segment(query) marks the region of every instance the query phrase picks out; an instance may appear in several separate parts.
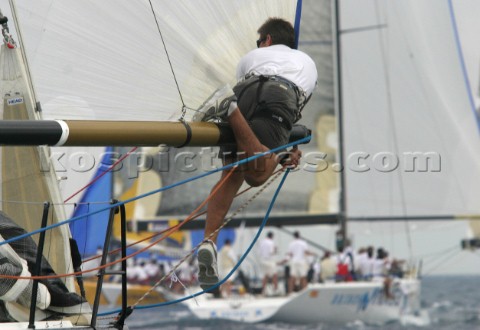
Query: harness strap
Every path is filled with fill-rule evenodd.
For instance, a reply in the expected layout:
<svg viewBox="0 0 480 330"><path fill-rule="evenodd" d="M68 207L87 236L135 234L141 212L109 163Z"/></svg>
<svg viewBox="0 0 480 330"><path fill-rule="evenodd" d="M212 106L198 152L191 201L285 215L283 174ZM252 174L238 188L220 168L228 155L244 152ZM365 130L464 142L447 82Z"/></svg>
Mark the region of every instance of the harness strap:
<svg viewBox="0 0 480 330"><path fill-rule="evenodd" d="M274 75L257 75L253 73L249 73L244 77L244 81L253 78L259 78L253 80L250 84L246 85L238 95L238 99L240 99L243 92L254 84L254 83L259 82L260 84L257 94L257 103L261 103L259 99L263 83L267 81L276 81L282 83L286 85L290 88L294 90L297 98L297 109L294 113L294 123L301 119L301 112L307 103L310 99L311 95L307 97L306 92L291 81L287 79L280 76Z"/></svg>

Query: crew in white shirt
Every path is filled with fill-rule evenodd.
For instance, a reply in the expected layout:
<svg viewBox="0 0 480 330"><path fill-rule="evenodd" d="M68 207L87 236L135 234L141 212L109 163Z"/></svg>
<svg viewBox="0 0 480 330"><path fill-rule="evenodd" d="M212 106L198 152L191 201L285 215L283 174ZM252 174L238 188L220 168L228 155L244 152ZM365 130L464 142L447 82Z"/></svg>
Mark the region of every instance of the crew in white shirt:
<svg viewBox="0 0 480 330"><path fill-rule="evenodd" d="M297 230L294 234L294 239L289 245L288 252L287 254L290 260L290 275L288 289L288 293L293 292L295 286L299 281L300 286L300 290L306 287L307 283L307 277L308 268L307 255L315 255L308 250L308 245L304 240L300 238L300 234Z"/></svg>
<svg viewBox="0 0 480 330"><path fill-rule="evenodd" d="M266 237L259 243L259 251L260 263L263 274L262 289L262 293L266 295L266 289L267 283L271 280L273 284L274 288L274 292L278 292L278 283L277 264L275 260L275 255L277 252L277 248L273 239L273 232L268 232Z"/></svg>
<svg viewBox="0 0 480 330"><path fill-rule="evenodd" d="M365 254L360 258L359 257L358 268L360 275L360 279L363 280L368 281L372 279L374 271L374 266L375 260L373 256L373 247L369 246L366 250Z"/></svg>

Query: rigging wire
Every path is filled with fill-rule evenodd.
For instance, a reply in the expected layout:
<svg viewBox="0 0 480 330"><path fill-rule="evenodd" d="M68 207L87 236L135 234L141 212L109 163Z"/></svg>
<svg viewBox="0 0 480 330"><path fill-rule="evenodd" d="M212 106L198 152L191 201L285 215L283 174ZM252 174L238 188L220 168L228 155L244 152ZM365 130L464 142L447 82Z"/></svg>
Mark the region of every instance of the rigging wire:
<svg viewBox="0 0 480 330"><path fill-rule="evenodd" d="M35 234L61 226L68 223L76 221L118 206L126 204L131 202L151 195L186 183L195 180L199 179L217 172L232 169L256 159L301 143L307 142L311 139L311 135L301 139L273 149L260 153L238 161L193 177L158 189L111 205L111 206L69 219L38 229L34 231L23 234L4 241L0 242L0 246L6 244L31 236ZM132 254L123 259L127 259L147 250L168 236L172 232L184 224L192 219L191 218L171 228L166 235L143 249ZM28 279L36 278L34 279L58 278L68 276L80 275L83 272L75 272L77 273L44 276L28 277ZM117 261L98 267L98 269L106 268L114 265ZM0 275L0 278L9 278L7 275Z"/></svg>
<svg viewBox="0 0 480 330"><path fill-rule="evenodd" d="M433 266L431 266L429 270L424 272L424 275L426 275L430 274L435 270L442 266L444 266L448 263L445 262L447 261L451 262L461 251L462 250L458 247L457 249L454 249L449 252L450 253L445 254L442 258L438 259L436 263L435 262Z"/></svg>
<svg viewBox="0 0 480 330"><path fill-rule="evenodd" d="M384 76L386 87L386 93L388 113L389 125L392 131L393 145L396 154L399 155L399 142L397 136L397 132L394 119L393 105L392 103L391 84L388 63L388 57L385 50L385 45L382 34L382 30L379 29L377 35L379 40ZM407 209L405 197L405 189L402 178L401 171L397 171L399 189L400 193L401 206L403 215L407 216ZM405 225L410 260L413 256L413 245L408 218L404 221ZM377 22L380 22L379 6L377 1L375 3L375 13Z"/></svg>
<svg viewBox="0 0 480 330"><path fill-rule="evenodd" d="M136 241L126 246L128 248L134 247L135 246L141 243L152 239L163 234L169 230L171 228L167 228L159 232L157 232L153 234L142 239ZM207 213L205 212L207 211L202 211L192 216L191 220L193 220ZM101 258L101 255L97 255L81 261L84 262L88 262L96 259ZM247 192L253 188L249 187L247 188L235 195L235 198ZM108 255L113 255L117 253L121 252L121 248L118 248L111 251L109 251ZM275 172L274 173L273 175L277 174L280 170Z"/></svg>
<svg viewBox="0 0 480 330"><path fill-rule="evenodd" d="M83 274L107 268L126 260L134 257L139 254L148 250L172 234L178 231L185 224L195 219L199 214L196 214L200 209L204 207L209 200L216 194L221 186L225 183L228 178L234 171L236 167L235 167L230 170L228 175L219 183L208 197L185 219L180 223L163 231L164 235L159 239L153 242L147 246L125 257L103 265L93 268L72 273L51 275L35 276L18 276L0 275L0 278L19 279L29 279L33 280L37 279L48 279L61 278L73 276L80 276ZM209 239L223 228L240 212L245 208L269 186L280 174L281 170L275 172L271 179L246 202L233 212L231 216L227 218L221 226L211 234L205 240L201 242L182 259L178 263L170 272L165 275L146 292L133 306L138 305L143 300L157 287L167 278L173 275L180 265L196 251L204 241ZM248 188L240 193L243 193L251 188Z"/></svg>
<svg viewBox="0 0 480 330"><path fill-rule="evenodd" d="M262 222L256 234L251 243L247 249L230 272L220 281L216 284L207 289L203 290L191 295L174 300L161 303L144 306L137 306L136 309L147 309L160 307L174 304L194 298L201 295L215 290L227 281L237 270L248 255L257 241L261 234L264 228L272 210L279 193L290 171L290 168L287 168L283 177L276 190L272 199ZM121 312L121 310L108 311L110 312L99 313L98 316L106 316L111 314L115 314Z"/></svg>
<svg viewBox="0 0 480 330"><path fill-rule="evenodd" d="M149 2L155 22L163 45L168 62L173 76L174 81L176 85L179 96L182 103L182 114L179 120L183 122L186 111L186 106L176 77L172 62L171 61L166 45L156 14L152 4L151 0L149 0Z"/></svg>
<svg viewBox="0 0 480 330"><path fill-rule="evenodd" d="M103 212L112 208L114 208L152 195L181 185L210 175L222 171L227 170L240 165L245 164L251 161L283 150L290 147L307 142L311 140L311 135L303 138L264 152L253 155L249 157L227 165L217 168L201 174L199 174L187 179L179 181L152 191L112 204L107 207L93 211L91 213L78 216L62 221L56 223L49 226L32 231L12 238L1 242L0 245L8 244L14 241L37 234L44 231L50 230L57 227L80 220L88 216Z"/></svg>
<svg viewBox="0 0 480 330"><path fill-rule="evenodd" d="M453 250L457 248L458 246L458 244L456 244L452 246L443 250L426 254L419 255L413 256L416 258L426 258L435 257L439 255L444 255L444 254Z"/></svg>
<svg viewBox="0 0 480 330"><path fill-rule="evenodd" d="M63 274L49 275L29 277L14 277L17 279L42 279L61 278L69 276L74 276L83 274L98 270L107 268L139 254L146 251L154 246L172 234L180 229L184 224L189 222L193 219L193 215L206 205L211 198L217 193L220 188L227 180L235 170L236 166L231 168L229 173L222 180L212 191L212 192L191 214L185 219L180 223L174 226L167 229L165 235L143 248L138 250L131 254L125 257L98 267L86 270L68 274ZM4 275L0 275L0 278L11 278L10 276Z"/></svg>
<svg viewBox="0 0 480 330"><path fill-rule="evenodd" d="M117 165L132 154L134 151L138 149L138 147L133 147L133 148L120 158L104 171L93 179L82 188L67 198L64 202L65 203L66 203L81 192L86 189L92 185L102 177L109 172L111 172L115 167Z"/></svg>
<svg viewBox="0 0 480 330"><path fill-rule="evenodd" d="M244 209L269 186L273 183L280 174L278 173L270 179L266 184L262 186L260 190L258 191L249 199L236 210L227 218L224 221L218 228L202 241L195 247L185 256L183 257L171 271L159 280L131 307L134 308L152 292L155 288L159 286L163 280L174 274L176 270L180 267L180 265L193 255L197 249L201 246L201 244L209 240L214 236L232 220L239 213Z"/></svg>

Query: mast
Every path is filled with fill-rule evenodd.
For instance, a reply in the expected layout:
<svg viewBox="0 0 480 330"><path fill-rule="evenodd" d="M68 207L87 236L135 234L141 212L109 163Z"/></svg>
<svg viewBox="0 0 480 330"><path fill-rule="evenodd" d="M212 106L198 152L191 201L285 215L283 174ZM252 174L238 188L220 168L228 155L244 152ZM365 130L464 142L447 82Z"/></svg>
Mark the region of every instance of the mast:
<svg viewBox="0 0 480 330"><path fill-rule="evenodd" d="M341 79L342 74L341 59L341 42L340 38L341 34L340 27L340 0L334 0L334 7L335 27L336 74L336 98L338 142L338 150L337 154L338 158L338 163L340 164L339 179L339 185L340 189L339 196L339 206L338 219L340 226L339 235L337 238L337 243L340 238L344 242L347 237L346 194L344 157L344 143L343 120L342 84Z"/></svg>

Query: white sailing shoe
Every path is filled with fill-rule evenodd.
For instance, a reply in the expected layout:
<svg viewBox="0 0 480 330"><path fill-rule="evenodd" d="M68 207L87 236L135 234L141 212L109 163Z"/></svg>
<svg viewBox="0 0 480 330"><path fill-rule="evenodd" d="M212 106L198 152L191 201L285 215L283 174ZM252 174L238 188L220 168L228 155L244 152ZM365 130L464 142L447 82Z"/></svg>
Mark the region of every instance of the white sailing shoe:
<svg viewBox="0 0 480 330"><path fill-rule="evenodd" d="M217 263L217 250L214 242L208 240L199 247L197 256L199 269L198 280L200 285L203 290L207 289L219 282L218 268Z"/></svg>

